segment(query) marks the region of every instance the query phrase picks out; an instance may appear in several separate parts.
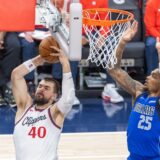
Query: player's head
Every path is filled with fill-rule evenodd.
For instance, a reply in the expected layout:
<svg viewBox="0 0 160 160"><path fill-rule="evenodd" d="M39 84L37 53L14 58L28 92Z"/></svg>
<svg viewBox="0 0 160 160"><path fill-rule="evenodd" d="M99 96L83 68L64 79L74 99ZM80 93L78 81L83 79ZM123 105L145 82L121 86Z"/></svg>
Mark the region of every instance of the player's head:
<svg viewBox="0 0 160 160"><path fill-rule="evenodd" d="M57 98L59 94L60 86L59 88L59 83L55 80L52 78L44 78L44 79L40 81L38 86L36 90L34 101L35 104L40 105L51 104L56 101Z"/></svg>
<svg viewBox="0 0 160 160"><path fill-rule="evenodd" d="M148 75L145 81L145 85L144 83L145 86L145 89L151 93L159 95L160 93L160 74L158 69L154 69L156 70L153 70L149 76Z"/></svg>
<svg viewBox="0 0 160 160"><path fill-rule="evenodd" d="M59 10L61 10L63 8L64 4L64 0L51 0L51 1L55 7Z"/></svg>

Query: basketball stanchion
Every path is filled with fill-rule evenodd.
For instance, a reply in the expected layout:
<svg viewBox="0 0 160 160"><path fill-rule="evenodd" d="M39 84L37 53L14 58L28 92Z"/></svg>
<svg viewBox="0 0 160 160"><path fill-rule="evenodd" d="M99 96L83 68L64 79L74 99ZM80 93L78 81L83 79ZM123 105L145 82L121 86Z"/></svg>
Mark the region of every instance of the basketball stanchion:
<svg viewBox="0 0 160 160"><path fill-rule="evenodd" d="M81 60L82 52L81 54L82 50L82 5L79 3L71 3L70 8L70 20L69 18L70 23L68 24L70 24L69 29L70 33L69 31L69 51L70 59L73 60Z"/></svg>
<svg viewBox="0 0 160 160"><path fill-rule="evenodd" d="M81 59L82 51L82 42L81 44L82 38L82 5L79 3L72 3L70 6L69 22L69 26L66 25L62 16L62 13L52 4L50 0L46 0L42 2L40 0L39 4L39 8L43 11L43 13L39 18L44 20L44 22L51 32L52 35L58 43L63 51L68 57L71 61L78 61Z"/></svg>
<svg viewBox="0 0 160 160"><path fill-rule="evenodd" d="M106 8L99 8L95 9L89 9L83 10L83 27L88 38L89 39L90 51L88 59L89 60L99 66L101 65L104 68L114 68L114 66L117 62L116 55L116 50L122 36L130 25L132 25L132 21L134 17L132 13L123 10L119 10Z"/></svg>
<svg viewBox="0 0 160 160"><path fill-rule="evenodd" d="M69 58L72 61L78 61L81 59L82 51L82 5L79 3L71 3L70 7L69 22L69 27L67 26L66 25L63 21L61 13L52 5L53 6L50 6L57 16L53 18L54 23L51 23L50 28L51 28L53 37L56 39L60 46L60 47Z"/></svg>

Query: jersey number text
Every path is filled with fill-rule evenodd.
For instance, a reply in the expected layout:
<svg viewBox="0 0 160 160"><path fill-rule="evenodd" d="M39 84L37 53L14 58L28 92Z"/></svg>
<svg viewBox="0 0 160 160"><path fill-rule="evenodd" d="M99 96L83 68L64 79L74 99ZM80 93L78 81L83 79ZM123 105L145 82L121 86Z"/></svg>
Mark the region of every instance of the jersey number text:
<svg viewBox="0 0 160 160"><path fill-rule="evenodd" d="M153 117L145 116L146 115L141 115L140 118L138 125L138 128L141 129L146 130L150 130L151 128L152 122L151 124Z"/></svg>
<svg viewBox="0 0 160 160"><path fill-rule="evenodd" d="M36 138L36 136L40 138L44 138L46 135L46 128L45 127L41 127L35 128L37 127L32 127L28 134L30 136L33 138Z"/></svg>

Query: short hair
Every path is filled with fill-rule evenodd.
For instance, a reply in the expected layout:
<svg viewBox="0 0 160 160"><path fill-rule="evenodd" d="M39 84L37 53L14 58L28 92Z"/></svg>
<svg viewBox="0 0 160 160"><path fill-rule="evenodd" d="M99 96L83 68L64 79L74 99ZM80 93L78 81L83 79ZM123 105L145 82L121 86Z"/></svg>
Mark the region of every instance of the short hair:
<svg viewBox="0 0 160 160"><path fill-rule="evenodd" d="M60 85L58 81L53 78L49 77L46 77L42 80L53 83L54 85L54 92L57 93L58 97L60 94Z"/></svg>

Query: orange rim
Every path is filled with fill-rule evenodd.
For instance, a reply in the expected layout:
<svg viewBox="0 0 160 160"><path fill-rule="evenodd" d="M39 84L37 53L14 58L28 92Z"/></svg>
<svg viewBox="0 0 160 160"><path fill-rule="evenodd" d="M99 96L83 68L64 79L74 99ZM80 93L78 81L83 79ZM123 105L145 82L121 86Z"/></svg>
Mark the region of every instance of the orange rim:
<svg viewBox="0 0 160 160"><path fill-rule="evenodd" d="M117 23L123 23L133 20L134 16L133 14L127 11L114 9L106 8L94 8L92 9L87 9L83 10L83 24L93 26L109 26L113 25ZM127 16L127 18L119 20L99 20L88 18L87 16L91 14L95 14L97 12L102 13L106 12L110 12L122 14Z"/></svg>

